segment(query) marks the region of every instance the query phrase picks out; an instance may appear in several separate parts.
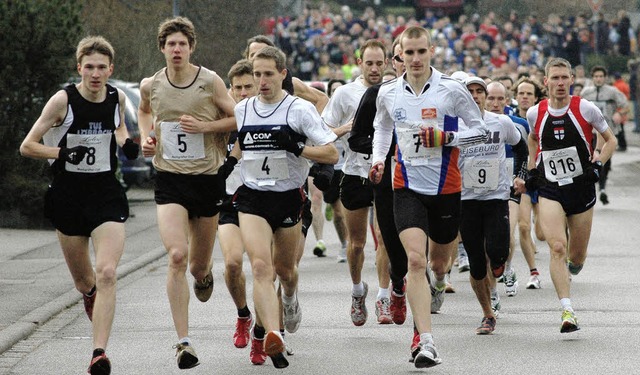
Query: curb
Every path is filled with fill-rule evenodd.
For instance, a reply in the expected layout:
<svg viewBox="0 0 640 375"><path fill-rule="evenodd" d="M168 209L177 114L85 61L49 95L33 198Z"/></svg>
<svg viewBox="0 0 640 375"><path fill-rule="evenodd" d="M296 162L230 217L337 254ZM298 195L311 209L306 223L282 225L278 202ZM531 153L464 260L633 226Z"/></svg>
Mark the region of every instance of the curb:
<svg viewBox="0 0 640 375"><path fill-rule="evenodd" d="M29 336L40 326L62 311L78 303L82 297L80 293L74 288L40 307L32 311L0 332L0 355L13 347L16 343ZM159 259L166 254L165 247L158 247L150 251L129 262L118 267L118 280L147 265Z"/></svg>

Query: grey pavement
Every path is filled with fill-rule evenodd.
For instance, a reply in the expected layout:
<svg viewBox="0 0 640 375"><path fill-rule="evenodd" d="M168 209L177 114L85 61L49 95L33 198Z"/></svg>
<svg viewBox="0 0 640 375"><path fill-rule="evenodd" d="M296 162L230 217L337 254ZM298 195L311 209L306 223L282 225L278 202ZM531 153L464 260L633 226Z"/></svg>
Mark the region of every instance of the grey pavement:
<svg viewBox="0 0 640 375"><path fill-rule="evenodd" d="M336 264L339 245L330 222L325 225L325 239L329 248L328 258L317 258L310 252L316 240L310 231L300 269L299 294L303 317L299 331L285 337L295 352L287 369L275 370L269 361L263 366L252 366L249 361L249 349L233 348L232 339L236 311L224 283L222 255L217 244L214 250L214 295L208 303L201 303L192 297L190 304L190 334L202 364L186 373L244 374L283 371L293 374L390 374L427 372L437 374L497 374L580 374L639 373L637 356L640 349L640 256L636 250L640 239L640 135L628 132L629 150L624 153L616 153L607 191L611 202L608 206L596 205L588 258L584 270L572 280L572 300L583 329L576 334L560 335L559 328L561 310L548 273L549 252L545 243L537 242L539 252L536 256L543 286L541 290L525 290L527 267L519 249L513 259L520 281L520 290L516 297L508 298L500 285L503 310L494 335L481 338L473 333L482 315L468 282L468 273L452 272L452 281L457 291L447 295L441 314L433 315L433 334L443 360L442 365L426 370L415 369L408 361L412 331L410 315L405 324L383 326L375 323L374 302L377 287L372 240L367 241L363 279L371 286L368 300L369 318L364 327L354 327L350 320L350 281L346 264ZM0 374L77 374L86 372L91 352L91 326L84 312L79 293L75 291L52 231L16 231L0 228ZM166 261L157 230L151 192L135 189L130 194L133 216L127 223L127 241L119 272L117 312L107 353L113 362L113 374L176 374L186 372L177 368L171 346L176 340L165 291ZM251 273L245 256L248 300L252 293Z"/></svg>

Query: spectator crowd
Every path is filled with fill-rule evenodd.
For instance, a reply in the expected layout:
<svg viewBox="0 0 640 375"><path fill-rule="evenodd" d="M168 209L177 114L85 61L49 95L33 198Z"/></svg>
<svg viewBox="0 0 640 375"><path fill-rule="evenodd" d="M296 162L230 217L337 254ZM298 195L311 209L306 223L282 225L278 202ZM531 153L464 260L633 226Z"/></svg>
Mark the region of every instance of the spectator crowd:
<svg viewBox="0 0 640 375"><path fill-rule="evenodd" d="M637 50L637 33L632 27L626 11L622 10L608 21L602 12L591 18L585 14L571 15L550 14L544 21L533 14L523 16L512 10L506 20L491 11L483 17L478 14L460 16L455 20L446 16L438 17L431 11L426 10L423 19L392 15L379 16L370 6L357 16L348 6L343 6L339 14L332 14L325 3L317 8L305 8L298 17L281 17L269 19L265 23L266 32L287 55L293 75L307 81L327 81L331 79L343 79L347 81L359 73L356 63L358 55L357 47L370 38L378 39L387 45L389 51L394 38L410 25L420 25L431 30L435 48L432 65L443 72L461 70L481 76L496 76L509 75L515 78L525 72L534 77L543 75L542 69L548 57L564 57L575 67L586 65L587 56L591 54L633 56Z"/></svg>

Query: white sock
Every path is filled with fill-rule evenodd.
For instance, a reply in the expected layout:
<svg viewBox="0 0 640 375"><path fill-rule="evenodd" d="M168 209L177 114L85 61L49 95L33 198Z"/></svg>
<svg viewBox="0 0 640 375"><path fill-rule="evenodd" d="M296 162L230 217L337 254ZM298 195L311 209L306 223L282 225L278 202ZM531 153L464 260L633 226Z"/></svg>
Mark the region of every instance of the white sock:
<svg viewBox="0 0 640 375"><path fill-rule="evenodd" d="M572 305L571 307L571 302L570 298L563 298L559 300L561 304L563 309L566 310L573 312Z"/></svg>
<svg viewBox="0 0 640 375"><path fill-rule="evenodd" d="M360 297L364 295L364 285L362 281L361 282L357 284L353 284L352 289L352 295L356 297Z"/></svg>
<svg viewBox="0 0 640 375"><path fill-rule="evenodd" d="M433 337L431 333L427 332L420 334L420 342L423 343L433 343Z"/></svg>
<svg viewBox="0 0 640 375"><path fill-rule="evenodd" d="M388 288L379 288L378 292L377 299L378 300L385 298L390 298L390 289Z"/></svg>
<svg viewBox="0 0 640 375"><path fill-rule="evenodd" d="M189 337L187 336L188 337L181 338L179 341L179 343L185 344L191 346L191 342Z"/></svg>

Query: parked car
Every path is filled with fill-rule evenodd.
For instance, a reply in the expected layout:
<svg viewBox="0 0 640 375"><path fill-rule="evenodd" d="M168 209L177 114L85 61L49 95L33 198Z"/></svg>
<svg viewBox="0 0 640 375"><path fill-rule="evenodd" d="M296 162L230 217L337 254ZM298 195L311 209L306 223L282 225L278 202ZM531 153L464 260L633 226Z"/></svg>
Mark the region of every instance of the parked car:
<svg viewBox="0 0 640 375"><path fill-rule="evenodd" d="M117 80L110 80L108 83L122 90L126 95L125 121L130 138L135 142L140 144L140 137L137 114L140 96L138 83L134 83ZM120 167L123 180L127 188L133 185L142 185L149 180L153 173L153 168L151 162L151 158L145 158L141 152L136 160L128 160L124 155L121 149L118 149L118 156L121 164Z"/></svg>

